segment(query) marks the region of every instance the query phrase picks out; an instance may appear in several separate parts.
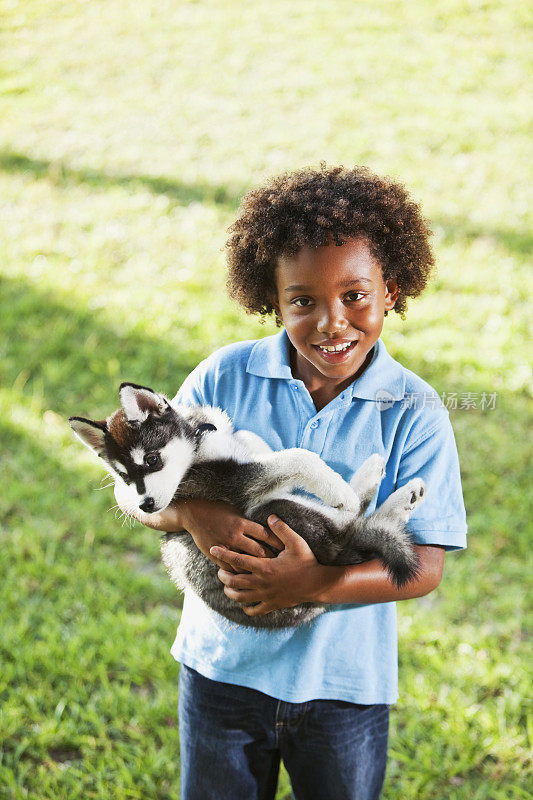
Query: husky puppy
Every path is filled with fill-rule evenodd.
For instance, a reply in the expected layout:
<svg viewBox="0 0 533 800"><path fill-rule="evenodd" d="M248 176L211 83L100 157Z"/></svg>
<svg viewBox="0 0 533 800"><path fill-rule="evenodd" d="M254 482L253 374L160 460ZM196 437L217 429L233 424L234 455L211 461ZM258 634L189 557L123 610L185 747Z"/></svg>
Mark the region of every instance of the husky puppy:
<svg viewBox="0 0 533 800"><path fill-rule="evenodd" d="M148 388L124 382L119 391L121 407L105 420L95 421L80 417L70 417L69 422L77 437L104 461L115 480L117 500L142 520L142 514L160 511L172 503L194 498L231 502L248 518L266 527L268 515L275 513L306 540L319 562L325 565L348 565L379 557L398 588L417 575L417 559L411 538L405 525L415 507L423 501L425 488L422 479L414 479L396 491L370 517L363 516L384 474L384 461L379 455L371 456L347 483L313 452L297 448L275 452L258 436L248 431L235 431L229 417L219 409L211 407L173 407L166 397ZM165 534L161 541L162 557L171 578L181 590L188 586L211 608L235 623L264 628L293 627L312 620L325 610L325 606L308 603L256 617L247 616L240 605L226 596L217 575L218 566L199 551L188 532ZM298 487L319 499L304 498L290 493Z"/></svg>

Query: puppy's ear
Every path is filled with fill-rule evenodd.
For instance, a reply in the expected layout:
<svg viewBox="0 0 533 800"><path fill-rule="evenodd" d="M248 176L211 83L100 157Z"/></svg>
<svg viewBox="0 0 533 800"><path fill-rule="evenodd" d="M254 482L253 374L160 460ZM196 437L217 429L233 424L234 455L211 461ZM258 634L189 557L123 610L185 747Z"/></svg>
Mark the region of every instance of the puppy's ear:
<svg viewBox="0 0 533 800"><path fill-rule="evenodd" d="M105 449L105 434L107 429L105 420L99 421L93 421L85 418L77 417L69 417L69 423L78 439L98 456L102 456Z"/></svg>
<svg viewBox="0 0 533 800"><path fill-rule="evenodd" d="M170 408L169 402L164 395L155 392L149 388L130 383L122 383L119 390L120 401L128 422L142 422L146 420L149 415L160 416Z"/></svg>

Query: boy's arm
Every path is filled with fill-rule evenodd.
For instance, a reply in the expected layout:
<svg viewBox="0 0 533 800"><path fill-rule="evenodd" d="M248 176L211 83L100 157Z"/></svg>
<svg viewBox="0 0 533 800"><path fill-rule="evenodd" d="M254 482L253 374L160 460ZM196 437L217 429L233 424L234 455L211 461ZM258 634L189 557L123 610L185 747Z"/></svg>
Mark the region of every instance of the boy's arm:
<svg viewBox="0 0 533 800"><path fill-rule="evenodd" d="M339 567L325 567L321 585L316 594L316 601L328 604L347 603L377 603L408 599L424 596L439 586L443 571L445 552L443 546L421 545L415 547L419 560L419 571L417 577L400 589L391 583L390 577L379 560L374 559L359 565Z"/></svg>
<svg viewBox="0 0 533 800"><path fill-rule="evenodd" d="M351 566L324 566L318 562L305 541L280 520L270 517L268 521L271 528L286 547L275 559L269 560L238 554L220 547L212 548L211 553L219 563L223 561L225 565L219 572L219 578L224 583L227 596L243 604L245 612L250 616L262 615L276 609L290 607L305 602L316 602L328 604L388 602L422 596L429 593L439 585L444 563L444 549L438 546L416 546L420 561L418 576L401 589L395 587L380 561L374 560ZM246 608L251 602L260 604Z"/></svg>

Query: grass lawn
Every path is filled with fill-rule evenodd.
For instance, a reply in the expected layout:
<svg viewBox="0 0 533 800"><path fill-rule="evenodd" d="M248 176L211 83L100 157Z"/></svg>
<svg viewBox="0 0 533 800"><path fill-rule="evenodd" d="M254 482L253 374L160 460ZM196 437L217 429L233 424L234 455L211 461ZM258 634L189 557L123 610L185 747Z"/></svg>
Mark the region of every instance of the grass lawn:
<svg viewBox="0 0 533 800"><path fill-rule="evenodd" d="M245 5L234 0L136 1L130 0L0 0L0 418L1 454L0 533L2 540L0 671L0 798L12 800L168 800L178 795L179 747L176 717L178 668L168 653L180 615L180 599L159 562L158 535L140 526L121 526L114 516L112 490L100 489L102 473L72 436L65 419L71 414L106 415L115 407L120 380L146 383L172 395L200 358L227 342L269 334L275 329L244 315L225 298L223 244L242 192L268 175L310 163L361 163L405 181L433 221L439 271L428 293L410 305L406 322L388 317L383 336L391 354L445 393L457 393L458 408L451 411L460 453L470 534L468 551L448 556L444 582L435 594L399 605L401 700L392 714L391 750L384 800L517 800L531 797L529 762L525 576L531 530L527 499L530 488L531 372L527 365L529 252L528 99L527 5L491 0L391 3L386 0L263 0ZM282 771L277 800L290 796L287 775Z"/></svg>

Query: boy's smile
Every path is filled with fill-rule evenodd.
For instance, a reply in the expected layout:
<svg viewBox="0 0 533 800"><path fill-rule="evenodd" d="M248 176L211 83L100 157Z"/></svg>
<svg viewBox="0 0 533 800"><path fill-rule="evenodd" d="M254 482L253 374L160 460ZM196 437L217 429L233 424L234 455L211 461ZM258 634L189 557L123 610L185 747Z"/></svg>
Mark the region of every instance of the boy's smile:
<svg viewBox="0 0 533 800"><path fill-rule="evenodd" d="M293 256L279 257L276 272L277 301L275 307L284 324L289 338L294 348L292 367L294 377L303 380L318 406L322 407L349 385L366 366L367 357L382 331L385 310L392 310L399 292L395 280L384 282L381 267L372 254L365 239L350 239L339 247L333 244L318 248L304 247Z"/></svg>

